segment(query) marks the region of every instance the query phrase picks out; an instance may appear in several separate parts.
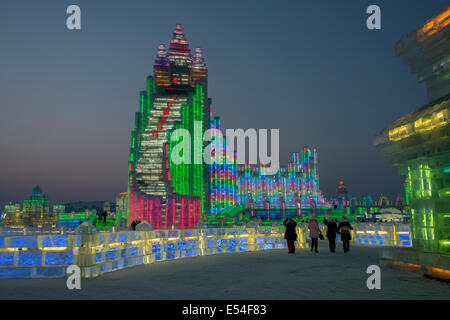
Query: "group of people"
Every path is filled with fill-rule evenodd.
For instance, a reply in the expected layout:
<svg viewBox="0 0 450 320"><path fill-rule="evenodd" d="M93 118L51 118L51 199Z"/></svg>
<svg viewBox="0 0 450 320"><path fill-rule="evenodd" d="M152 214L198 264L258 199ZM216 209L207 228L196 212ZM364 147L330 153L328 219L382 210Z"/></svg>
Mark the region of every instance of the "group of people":
<svg viewBox="0 0 450 320"><path fill-rule="evenodd" d="M350 230L354 230L353 229L346 215L344 215L339 223L338 223L336 219L328 219L327 215L325 215L323 223L327 226L327 231L326 235L328 239L330 252L335 253L336 248L336 244L335 242L337 234L340 234L343 244L343 248L345 253L349 252L350 248L351 235ZM309 218L308 227L310 233L311 243L311 252L318 253L318 243L319 239L324 240L323 233L322 235L317 218L314 214L313 216ZM295 220L288 218L282 223L286 227L285 238L287 242L289 253L295 253L295 242L297 238L296 228L297 224Z"/></svg>

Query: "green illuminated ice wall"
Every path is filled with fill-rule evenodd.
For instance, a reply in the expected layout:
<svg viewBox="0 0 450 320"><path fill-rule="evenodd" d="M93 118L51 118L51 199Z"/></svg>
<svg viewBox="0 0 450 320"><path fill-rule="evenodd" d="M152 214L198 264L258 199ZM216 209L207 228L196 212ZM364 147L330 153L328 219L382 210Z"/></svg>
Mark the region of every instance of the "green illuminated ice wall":
<svg viewBox="0 0 450 320"><path fill-rule="evenodd" d="M152 107L155 89L155 83L153 77L148 77L146 85L148 91L141 91L139 99L140 111L135 113L135 120L134 129L132 132L131 137L130 150L129 163L135 165L138 156L140 143L142 138L142 134L145 130L149 118L149 114Z"/></svg>
<svg viewBox="0 0 450 320"><path fill-rule="evenodd" d="M448 151L444 154L436 154L415 159L409 160L406 165L401 166L408 176L408 182L409 198L411 209L411 219L414 247L426 251L450 254L450 173L445 169L448 168L450 154L449 155Z"/></svg>
<svg viewBox="0 0 450 320"><path fill-rule="evenodd" d="M406 176L406 206L410 205L413 247L421 251L450 254L450 90L450 28L450 6L447 7L418 28L402 38L396 45L396 54L402 57L404 62L410 65L411 70L427 88L428 104L399 119L382 131L375 139L374 144L381 146L382 153L390 156L392 164L397 165L401 174Z"/></svg>
<svg viewBox="0 0 450 320"><path fill-rule="evenodd" d="M206 200L204 191L205 171L205 167L203 163L203 149L204 115L205 105L204 107L205 95L203 85L197 84L187 104L181 107L181 122L175 122L173 130L180 129L184 129L189 131L191 139L190 146L191 146L190 159L190 164L183 163L181 164L175 164L169 156L170 165L171 179L175 192L181 195L198 196L202 198L202 211L203 213ZM173 131L169 135L169 155L171 154L175 145L182 141L180 140L171 139ZM200 161L195 162L195 153L194 146L200 146ZM196 122L197 124L197 130L199 134L195 134L194 127Z"/></svg>

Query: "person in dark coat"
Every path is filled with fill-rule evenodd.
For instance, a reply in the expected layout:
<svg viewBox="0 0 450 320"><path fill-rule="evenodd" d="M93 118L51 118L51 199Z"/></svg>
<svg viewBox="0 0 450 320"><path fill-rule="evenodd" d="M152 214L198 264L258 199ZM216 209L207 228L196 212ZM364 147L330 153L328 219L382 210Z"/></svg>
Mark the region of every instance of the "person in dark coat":
<svg viewBox="0 0 450 320"><path fill-rule="evenodd" d="M338 226L335 219L331 219L330 221L327 220L328 216L326 214L324 218L324 223L327 227L327 236L329 243L330 252L335 252L336 245L335 242Z"/></svg>
<svg viewBox="0 0 450 320"><path fill-rule="evenodd" d="M308 228L310 232L311 244L311 252L319 253L318 252L318 241L321 234L320 228L318 222L316 214L312 214L308 221Z"/></svg>
<svg viewBox="0 0 450 320"><path fill-rule="evenodd" d="M339 223L338 229L338 233L340 233L341 237L341 239L343 242L344 253L346 253L350 250L350 246L351 236L350 230L354 230L353 229L346 215L344 215Z"/></svg>
<svg viewBox="0 0 450 320"><path fill-rule="evenodd" d="M137 225L136 221L133 220L131 224L131 228L134 232L136 229L136 225Z"/></svg>
<svg viewBox="0 0 450 320"><path fill-rule="evenodd" d="M291 218L287 218L283 223L283 224L286 228L285 234L285 238L287 241L288 248L288 252L294 254L295 252L295 242L297 239L296 227L297 223L292 219Z"/></svg>

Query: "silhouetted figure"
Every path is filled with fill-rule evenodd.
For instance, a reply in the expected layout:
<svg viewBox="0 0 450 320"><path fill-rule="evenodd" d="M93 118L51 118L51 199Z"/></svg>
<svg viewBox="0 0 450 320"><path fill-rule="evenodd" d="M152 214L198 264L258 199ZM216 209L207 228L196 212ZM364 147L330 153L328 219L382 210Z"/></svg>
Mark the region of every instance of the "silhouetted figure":
<svg viewBox="0 0 450 320"><path fill-rule="evenodd" d="M106 221L108 214L106 211L103 213L103 220L105 225L106 225Z"/></svg>
<svg viewBox="0 0 450 320"><path fill-rule="evenodd" d="M134 232L136 229L136 225L137 225L136 221L133 220L131 224L131 228Z"/></svg>
<svg viewBox="0 0 450 320"><path fill-rule="evenodd" d="M335 252L336 245L335 242L338 226L335 219L331 219L329 222L327 219L327 215L325 215L324 219L324 223L327 227L327 236L329 243L330 252Z"/></svg>
<svg viewBox="0 0 450 320"><path fill-rule="evenodd" d="M318 240L320 232L320 230L318 222L316 217L314 216L309 219L308 227L310 231L311 245L311 252L313 252L313 249L317 254L318 252Z"/></svg>
<svg viewBox="0 0 450 320"><path fill-rule="evenodd" d="M351 235L350 230L353 230L348 219L346 215L344 215L339 223L338 229L338 233L340 233L343 244L344 252L347 253L350 249L350 245Z"/></svg>
<svg viewBox="0 0 450 320"><path fill-rule="evenodd" d="M286 228L285 234L285 238L287 242L288 248L288 252L294 254L295 252L295 242L297 239L296 227L297 223L292 219L291 218L287 218L283 223L283 224Z"/></svg>

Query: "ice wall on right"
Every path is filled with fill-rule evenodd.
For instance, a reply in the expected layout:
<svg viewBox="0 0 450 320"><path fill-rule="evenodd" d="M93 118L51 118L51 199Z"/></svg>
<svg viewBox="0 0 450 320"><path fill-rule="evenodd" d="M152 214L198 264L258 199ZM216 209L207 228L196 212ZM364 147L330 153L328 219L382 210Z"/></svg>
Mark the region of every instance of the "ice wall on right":
<svg viewBox="0 0 450 320"><path fill-rule="evenodd" d="M413 31L401 38L394 47L396 55L401 56L404 63L408 64L412 73L418 76L418 82L426 84L428 104L400 118L383 130L374 138L374 144L381 147L381 152L389 156L393 165L398 166L399 173L407 177L407 187L411 210L411 220L413 247L421 251L445 254L450 254L450 126L448 118L450 114L450 6L448 6Z"/></svg>

